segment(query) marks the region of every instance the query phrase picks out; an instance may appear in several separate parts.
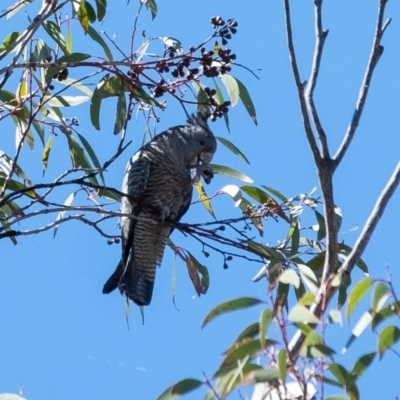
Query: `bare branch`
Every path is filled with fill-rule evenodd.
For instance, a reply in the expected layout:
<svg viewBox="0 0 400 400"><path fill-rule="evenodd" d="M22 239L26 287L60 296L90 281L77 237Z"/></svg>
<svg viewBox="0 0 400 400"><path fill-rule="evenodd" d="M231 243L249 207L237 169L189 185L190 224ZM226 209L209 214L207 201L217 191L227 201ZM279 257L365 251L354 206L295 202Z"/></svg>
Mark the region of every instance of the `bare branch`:
<svg viewBox="0 0 400 400"><path fill-rule="evenodd" d="M314 135L309 118L304 93L304 86L301 81L296 58L294 47L292 30L290 13L290 9L289 0L283 0L284 6L285 17L286 25L286 30L289 52L291 65L293 70L293 74L295 79L301 111L303 119L303 124L304 128L316 165L319 165L321 157L319 151Z"/></svg>
<svg viewBox="0 0 400 400"><path fill-rule="evenodd" d="M326 134L321 124L317 110L315 105L313 96L319 73L321 61L325 40L328 34L327 30L324 31L322 27L322 4L323 0L314 0L315 8L315 31L316 41L311 71L305 94L305 98L315 127L321 144L322 157L328 160L330 157Z"/></svg>
<svg viewBox="0 0 400 400"><path fill-rule="evenodd" d="M385 22L383 22L384 18L385 7L388 0L380 0L374 38L373 41L371 53L363 80L361 86L358 99L356 104L356 108L352 119L340 146L333 158L333 169L335 170L342 160L353 139L359 123L365 104L371 83L371 80L376 66L383 52L384 48L381 43L384 33L391 20L390 18Z"/></svg>
<svg viewBox="0 0 400 400"><path fill-rule="evenodd" d="M400 161L396 167L393 173L382 192L377 200L373 210L372 211L351 252L343 264L341 270L351 273L352 269L363 253L378 223L379 222L388 203L400 183Z"/></svg>

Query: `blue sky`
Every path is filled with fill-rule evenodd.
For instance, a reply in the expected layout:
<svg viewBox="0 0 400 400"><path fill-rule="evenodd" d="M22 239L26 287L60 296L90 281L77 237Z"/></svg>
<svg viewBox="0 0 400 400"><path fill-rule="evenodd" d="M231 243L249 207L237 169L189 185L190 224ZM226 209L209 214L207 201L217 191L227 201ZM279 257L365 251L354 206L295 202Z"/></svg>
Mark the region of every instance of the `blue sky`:
<svg viewBox="0 0 400 400"><path fill-rule="evenodd" d="M7 240L1 241L0 296L0 392L19 392L21 385L28 400L85 398L102 399L116 398L153 399L171 384L186 377L202 378L203 370L209 378L222 360L221 355L245 326L258 319L261 308L222 317L201 330L200 325L207 312L222 301L241 296L265 297L266 281L255 284L251 280L260 266L239 259L231 262L227 270L223 270L223 260L217 254L205 259L198 244L176 231L171 239L193 252L209 269L212 281L206 296L197 297L182 261L177 260L176 309L171 299L171 279L175 256L167 249L162 266L158 271L152 305L146 308L144 326L138 308L131 306L129 330L125 322L125 299L116 292L106 296L101 293L102 286L120 259L119 245L108 246L105 240L88 227L73 222L61 226L54 241L52 232L19 238L17 247ZM185 48L198 43L211 33L210 17L217 15L239 21L238 33L230 43L240 63L255 71L259 80L243 69L235 68L231 73L245 83L255 103L259 125L255 126L241 104L230 110L231 132L227 131L221 120L212 125L213 132L234 142L250 158L249 166L220 146L213 161L237 168L254 179L256 186L266 185L277 189L288 197L309 191L319 183L304 134L286 44L282 3L257 0L252 2L222 0L195 2L158 0L159 15L153 22L146 11L140 19L138 33L145 29L147 37L171 36L181 40ZM390 0L386 16L394 18L383 39L385 50L377 68L357 136L335 177L335 198L343 213L341 240L352 246L360 230L345 232L357 225L362 226L399 159L400 96L399 3ZM327 1L324 10L324 25L329 31L315 99L334 154L350 121L370 50L378 1ZM373 277L386 277L389 266L396 288L400 288L398 264L400 253L398 224L399 220L400 193L395 193L363 257ZM112 135L115 102L111 99L101 111L102 132L95 131L88 118L89 104L67 110L66 115L80 119L79 132L87 138L103 161L112 155L119 138ZM363 398L394 399L398 394L398 358L389 352L359 381ZM311 1L293 1L292 11L295 42L302 80L308 78L314 43L313 10ZM117 1L110 4L105 22L94 27L117 35L117 42L127 49L131 29L136 12L136 2ZM106 182L119 189L126 160L140 146L145 126L141 116L130 125L128 134L133 143L123 156L107 171ZM58 136L44 181L53 179L70 166L64 137ZM351 360L376 348L376 336L368 332L361 337L344 357L338 356L335 361L352 368ZM24 149L22 167L30 171L35 183L42 179L41 146L38 142L35 152ZM170 107L162 115L157 132L184 122L185 116L181 108L169 100ZM212 202L218 218L241 215L228 196L220 196ZM14 129L8 121L1 121L0 149L12 154L14 150ZM27 25L25 15L21 14L0 25L0 38ZM280 225L271 220L266 223L265 241L274 245L285 234ZM333 346L339 352L359 314L341 331L333 327ZM211 220L201 205L194 205L184 218L184 223ZM74 43L74 51L101 52L90 39L77 34ZM207 190L210 195L227 184L242 183L217 175ZM60 201L66 198L72 189L60 191ZM199 399L203 393L199 390L186 398ZM14 77L5 89L12 90L18 77ZM32 18L39 1L28 9ZM353 276L353 281L362 278L358 269ZM117 232L114 220L107 229Z"/></svg>

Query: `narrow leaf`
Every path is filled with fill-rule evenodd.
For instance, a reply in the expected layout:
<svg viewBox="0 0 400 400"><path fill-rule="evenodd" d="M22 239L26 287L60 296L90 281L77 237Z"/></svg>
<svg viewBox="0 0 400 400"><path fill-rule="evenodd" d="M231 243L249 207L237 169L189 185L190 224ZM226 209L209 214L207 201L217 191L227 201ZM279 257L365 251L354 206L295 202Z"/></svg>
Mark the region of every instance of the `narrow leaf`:
<svg viewBox="0 0 400 400"><path fill-rule="evenodd" d="M244 182L253 183L253 180L244 174L232 168L226 166L214 164L210 164L210 166L213 170L215 174L218 174L226 176L240 180Z"/></svg>
<svg viewBox="0 0 400 400"><path fill-rule="evenodd" d="M66 54L68 54L66 46L66 42L62 33L59 27L54 22L50 21L46 20L48 21L44 21L42 25L48 34L61 48Z"/></svg>
<svg viewBox="0 0 400 400"><path fill-rule="evenodd" d="M388 326L383 330L379 336L378 350L379 352L380 358L382 358L386 350L392 347L400 338L400 329L395 326Z"/></svg>
<svg viewBox="0 0 400 400"><path fill-rule="evenodd" d="M97 9L97 17L98 21L102 21L104 19L106 12L107 4L107 0L95 0L96 5Z"/></svg>
<svg viewBox="0 0 400 400"><path fill-rule="evenodd" d="M108 60L113 61L113 57L110 49L107 44L104 40L96 30L90 26L88 28L88 33L92 40L93 40L99 44L103 49Z"/></svg>
<svg viewBox="0 0 400 400"><path fill-rule="evenodd" d="M239 98L239 87L238 83L236 79L230 75L226 74L221 74L220 77L225 86L230 98L232 107L236 105Z"/></svg>
<svg viewBox="0 0 400 400"><path fill-rule="evenodd" d="M363 298L371 287L374 281L373 280L369 278L365 278L357 283L353 289L349 297L347 310L346 313L347 318L349 319L353 313L356 306Z"/></svg>
<svg viewBox="0 0 400 400"><path fill-rule="evenodd" d="M215 215L211 205L210 200L209 200L203 185L201 181L199 181L194 184L194 185L204 206L209 213L215 218Z"/></svg>
<svg viewBox="0 0 400 400"><path fill-rule="evenodd" d="M300 280L299 276L295 271L291 269L286 269L288 270L284 270L282 274L279 277L279 281L286 284L290 284L297 288L299 288L300 284Z"/></svg>
<svg viewBox="0 0 400 400"><path fill-rule="evenodd" d="M239 91L239 96L243 103L247 111L254 122L257 126L257 121L256 112L255 108L249 93L246 87L245 86L239 79L235 78L236 81L238 85Z"/></svg>
<svg viewBox="0 0 400 400"><path fill-rule="evenodd" d="M288 320L295 322L318 324L320 320L305 307L300 305L295 305L291 310L288 316Z"/></svg>
<svg viewBox="0 0 400 400"><path fill-rule="evenodd" d="M216 139L231 151L236 155L242 160L248 164L250 164L248 160L244 154L231 142L228 140L221 137L216 136Z"/></svg>
<svg viewBox="0 0 400 400"><path fill-rule="evenodd" d="M71 205L75 197L76 193L77 192L72 192L67 198L64 203L64 207L67 207ZM58 214L56 221L62 220L64 218L66 211L66 210L62 211ZM55 238L59 227L59 225L56 225L54 229L53 236L53 238Z"/></svg>
<svg viewBox="0 0 400 400"><path fill-rule="evenodd" d="M282 349L281 349L278 354L278 362L280 379L285 382L287 370L287 355L286 350Z"/></svg>
<svg viewBox="0 0 400 400"><path fill-rule="evenodd" d="M262 311L259 325L260 329L260 336L261 348L265 348L267 331L273 317L273 312L272 310L267 308Z"/></svg>
<svg viewBox="0 0 400 400"><path fill-rule="evenodd" d="M113 132L114 134L118 134L122 129L125 123L126 119L126 100L125 93L123 92L122 91L118 97L115 120L114 130Z"/></svg>
<svg viewBox="0 0 400 400"><path fill-rule="evenodd" d="M367 370L372 363L375 358L376 354L377 353L373 352L363 356L358 359L353 368L352 373L354 375L358 378Z"/></svg>
<svg viewBox="0 0 400 400"><path fill-rule="evenodd" d="M100 163L93 149L90 144L85 138L85 137L81 135L78 132L78 137L79 137L82 144L89 156L92 161L94 166L99 170L99 174L101 178L103 185L105 185L105 182L103 174Z"/></svg>
<svg viewBox="0 0 400 400"><path fill-rule="evenodd" d="M219 316L226 313L239 310L244 309L258 305L264 303L260 300L255 298L247 297L242 297L225 302L220 304L208 313L202 324L202 329L210 322Z"/></svg>
<svg viewBox="0 0 400 400"><path fill-rule="evenodd" d="M153 21L157 14L157 6L155 0L144 0L144 3L148 9L150 9L152 16L152 20L153 18Z"/></svg>

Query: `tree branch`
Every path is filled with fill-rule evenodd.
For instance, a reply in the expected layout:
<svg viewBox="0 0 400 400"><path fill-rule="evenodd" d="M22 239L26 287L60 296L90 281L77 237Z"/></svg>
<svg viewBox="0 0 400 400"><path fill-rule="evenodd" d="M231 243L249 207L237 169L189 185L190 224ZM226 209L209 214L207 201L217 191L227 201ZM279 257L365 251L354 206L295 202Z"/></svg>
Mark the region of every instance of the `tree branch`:
<svg viewBox="0 0 400 400"><path fill-rule="evenodd" d="M396 190L400 182L400 162L399 162L382 192L378 198L374 207L370 215L351 252L342 265L341 270L351 273L352 269L363 253L377 225L381 218L390 199Z"/></svg>
<svg viewBox="0 0 400 400"><path fill-rule="evenodd" d="M287 39L288 45L289 50L290 60L297 89L300 106L303 119L303 124L307 139L309 143L316 165L319 165L321 157L318 148L313 132L309 118L304 93L304 86L301 81L296 58L293 40L292 28L291 24L290 9L289 0L283 0L284 6Z"/></svg>
<svg viewBox="0 0 400 400"><path fill-rule="evenodd" d="M323 0L314 0L315 8L315 31L316 41L313 59L313 62L309 79L306 90L305 97L308 109L310 113L320 141L321 147L322 157L328 160L330 157L326 134L321 124L317 110L314 101L313 96L319 74L320 66L325 40L328 34L328 30L324 31L322 27L322 4Z"/></svg>
<svg viewBox="0 0 400 400"><path fill-rule="evenodd" d="M374 70L383 52L384 48L381 43L385 30L392 20L388 19L385 23L383 22L385 9L388 0L380 0L374 38L371 53L363 80L361 86L358 99L356 104L356 108L352 119L340 146L333 158L333 169L335 170L341 162L353 139L359 123L365 104Z"/></svg>

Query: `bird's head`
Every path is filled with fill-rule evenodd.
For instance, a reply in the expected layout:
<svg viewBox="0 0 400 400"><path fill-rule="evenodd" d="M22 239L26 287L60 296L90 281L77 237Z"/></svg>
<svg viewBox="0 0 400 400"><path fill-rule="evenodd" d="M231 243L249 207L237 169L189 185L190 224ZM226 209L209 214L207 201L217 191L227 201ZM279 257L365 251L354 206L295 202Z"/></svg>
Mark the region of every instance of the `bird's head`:
<svg viewBox="0 0 400 400"><path fill-rule="evenodd" d="M199 113L196 115L192 115L188 120L187 131L186 129L190 145L188 146L187 159L187 166L191 168L196 168L200 165L208 165L212 160L217 148L217 142L207 123L206 116L203 114Z"/></svg>

